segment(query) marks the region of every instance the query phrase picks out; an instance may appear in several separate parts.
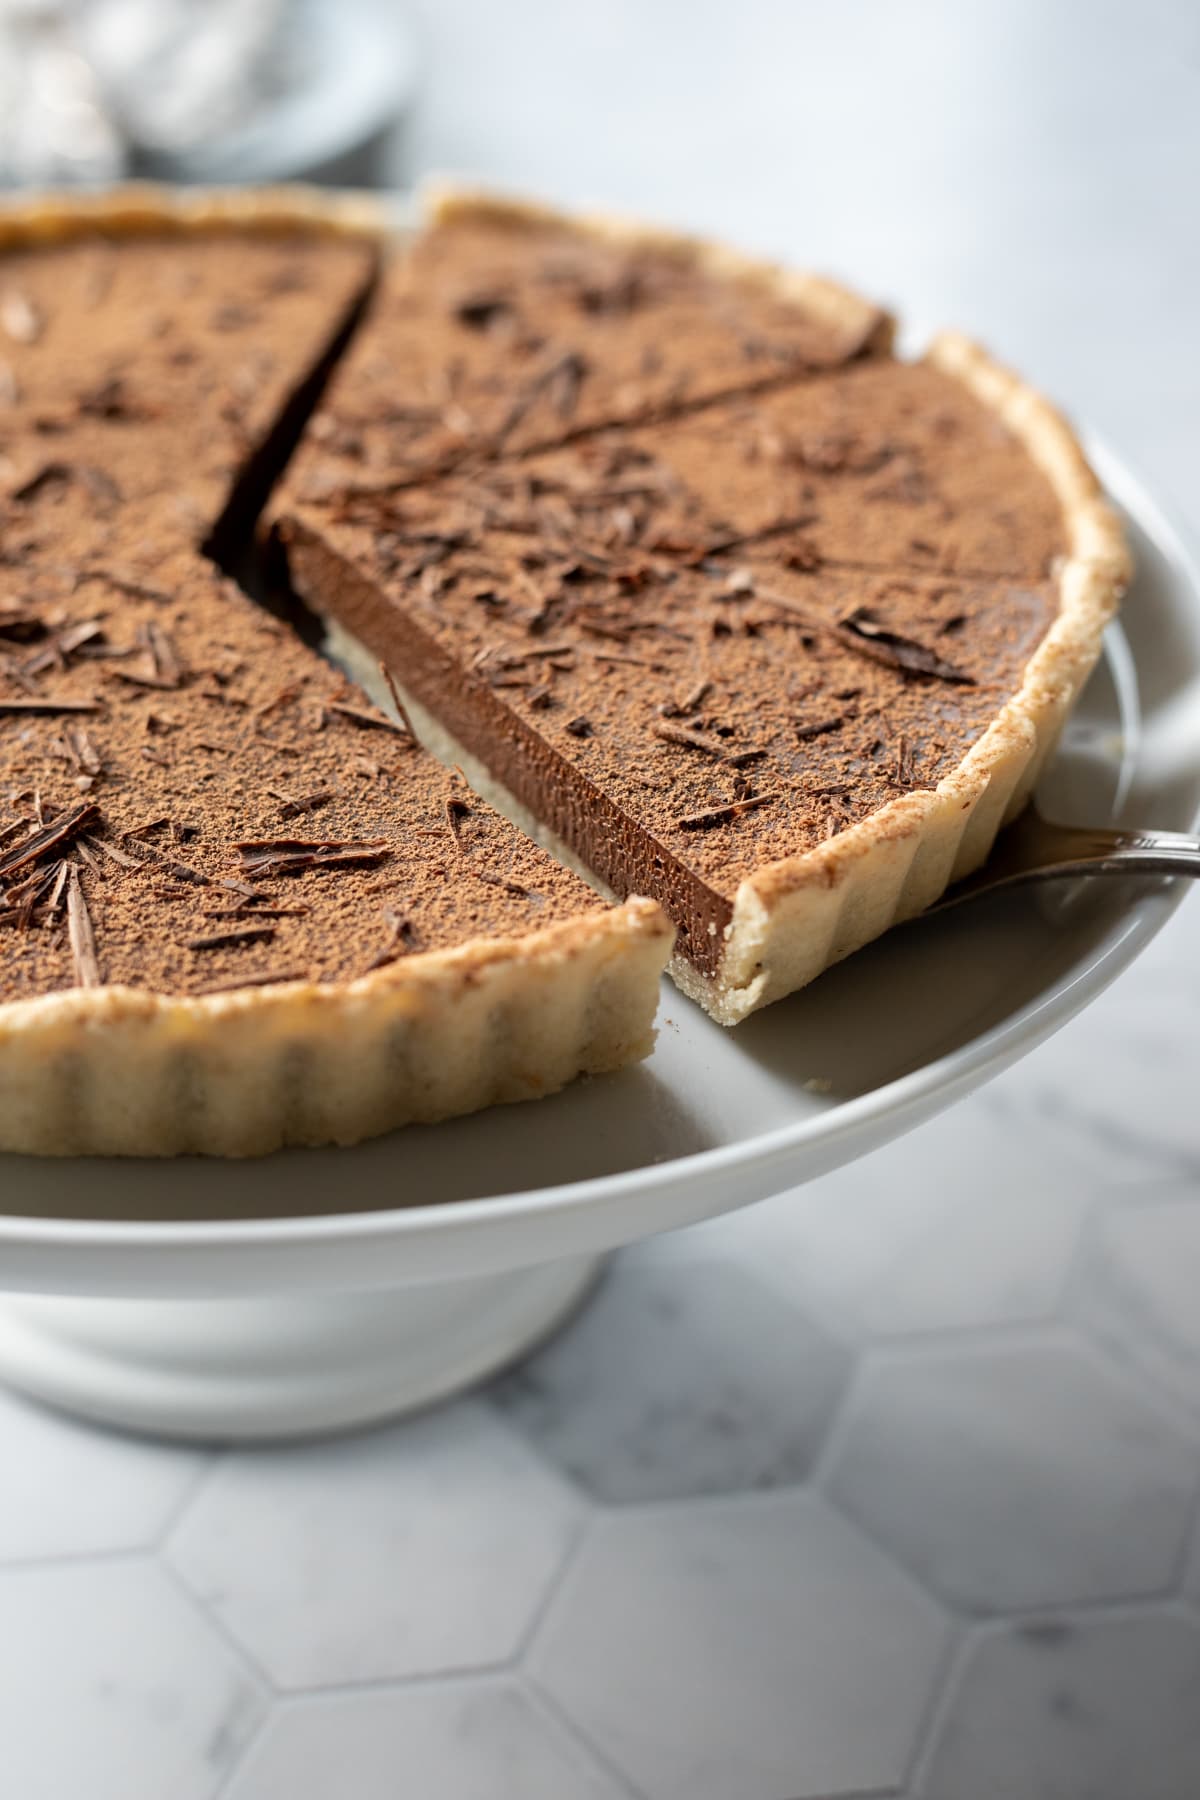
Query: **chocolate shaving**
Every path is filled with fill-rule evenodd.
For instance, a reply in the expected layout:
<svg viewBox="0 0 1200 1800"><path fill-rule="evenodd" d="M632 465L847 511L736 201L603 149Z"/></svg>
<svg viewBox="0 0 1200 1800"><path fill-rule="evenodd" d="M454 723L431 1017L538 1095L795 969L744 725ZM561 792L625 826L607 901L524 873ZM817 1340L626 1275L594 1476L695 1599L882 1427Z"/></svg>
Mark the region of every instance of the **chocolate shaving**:
<svg viewBox="0 0 1200 1800"><path fill-rule="evenodd" d="M121 498L120 489L110 476L102 470L90 465L53 461L46 464L11 493L12 499L23 503L35 497L46 487L59 483L68 484L77 481L83 485L96 503L108 509L117 505Z"/></svg>
<svg viewBox="0 0 1200 1800"><path fill-rule="evenodd" d="M383 713L373 713L342 702L326 702L322 710L326 714L331 714L344 719L358 727L386 730L403 737L411 737L410 728L400 722L393 720Z"/></svg>
<svg viewBox="0 0 1200 1800"><path fill-rule="evenodd" d="M48 909L52 912L56 912L62 904L63 894L71 872L71 864L65 859L61 859L57 865L57 871L47 903Z"/></svg>
<svg viewBox="0 0 1200 1800"><path fill-rule="evenodd" d="M105 632L99 620L85 620L66 630L56 632L49 643L24 662L24 673L36 676L52 666L64 667L71 655L102 642Z"/></svg>
<svg viewBox="0 0 1200 1800"><path fill-rule="evenodd" d="M651 726L654 735L665 741L700 752L736 768L747 766L766 757L767 751L761 748L753 748L741 751L730 751L723 742L698 731L657 723Z"/></svg>
<svg viewBox="0 0 1200 1800"><path fill-rule="evenodd" d="M533 892L510 878L499 877L487 871L469 864L466 868L466 872L475 879L516 897L529 898Z"/></svg>
<svg viewBox="0 0 1200 1800"><path fill-rule="evenodd" d="M575 412L582 383L588 372L586 360L577 352L569 351L530 379L517 395L495 434L496 447L503 445L541 398L549 396L560 419L565 422Z"/></svg>
<svg viewBox="0 0 1200 1800"><path fill-rule="evenodd" d="M735 820L746 813L771 803L779 797L777 791L743 798L705 812L681 817L676 822L679 828L686 830L707 830Z"/></svg>
<svg viewBox="0 0 1200 1800"><path fill-rule="evenodd" d="M255 890L243 882L226 878L214 878L165 854L145 841L143 835L171 824L169 819L157 819L149 822L136 830L123 834L127 842L135 842L144 854L143 865L149 863L189 887L218 887L248 899L255 899Z"/></svg>
<svg viewBox="0 0 1200 1800"><path fill-rule="evenodd" d="M71 865L67 893L68 935L74 966L76 985L83 987L101 986L102 978L97 958L94 933L77 866Z"/></svg>
<svg viewBox="0 0 1200 1800"><path fill-rule="evenodd" d="M721 761L726 760L726 748L720 741L707 737L700 732L659 723L651 727L653 734L663 740L707 755Z"/></svg>
<svg viewBox="0 0 1200 1800"><path fill-rule="evenodd" d="M98 838L89 838L88 841L91 846L117 865L125 869L139 869L146 866L137 859L129 856L106 840Z"/></svg>
<svg viewBox="0 0 1200 1800"><path fill-rule="evenodd" d="M899 738L896 758L895 779L898 786L911 787L916 783L916 772L910 744L907 738L903 735Z"/></svg>
<svg viewBox="0 0 1200 1800"><path fill-rule="evenodd" d="M76 578L76 588L89 581L98 581L132 597L145 599L159 603L169 603L172 597L168 592L131 575L97 566L81 569Z"/></svg>
<svg viewBox="0 0 1200 1800"><path fill-rule="evenodd" d="M0 637L17 642L29 642L45 635L46 627L41 617L27 608L5 606L0 608Z"/></svg>
<svg viewBox="0 0 1200 1800"><path fill-rule="evenodd" d="M457 847L462 850L461 828L462 820L469 816L471 809L468 803L458 798L452 797L445 800L444 809L449 830Z"/></svg>
<svg viewBox="0 0 1200 1800"><path fill-rule="evenodd" d="M308 916L312 909L307 906L271 906L258 904L259 894L252 894L249 899L243 900L237 907L218 909L202 914L206 920L231 919L275 919Z"/></svg>
<svg viewBox="0 0 1200 1800"><path fill-rule="evenodd" d="M682 701L661 704L659 710L663 717L670 718L683 717L697 710L713 689L713 681L703 678Z"/></svg>
<svg viewBox="0 0 1200 1800"><path fill-rule="evenodd" d="M99 807L94 803L84 803L34 833L0 858L0 880L27 864L40 860L48 850L69 842L99 815Z"/></svg>
<svg viewBox="0 0 1200 1800"><path fill-rule="evenodd" d="M77 839L75 847L78 855L99 880L107 879L96 857L89 847L89 841L85 836L81 836Z"/></svg>
<svg viewBox="0 0 1200 1800"><path fill-rule="evenodd" d="M839 729L846 723L845 715L837 714L810 722L799 722L796 726L796 734L799 741L803 742L811 740Z"/></svg>
<svg viewBox="0 0 1200 1800"><path fill-rule="evenodd" d="M485 331L499 319L511 317L513 310L511 301L500 292L465 296L453 306L453 315L458 322L474 330Z"/></svg>
<svg viewBox="0 0 1200 1800"><path fill-rule="evenodd" d="M390 932L389 940L367 966L368 973L397 960L411 951L415 934L415 929L410 919L386 907L383 914L384 921Z"/></svg>
<svg viewBox="0 0 1200 1800"><path fill-rule="evenodd" d="M595 661L603 664L635 666L649 669L657 673L666 673L664 665L631 655L618 652L601 652L591 652Z"/></svg>
<svg viewBox="0 0 1200 1800"><path fill-rule="evenodd" d="M837 635L847 646L883 664L906 672L965 685L975 685L975 678L945 661L927 646L881 625L866 607L858 607L837 624Z"/></svg>
<svg viewBox="0 0 1200 1800"><path fill-rule="evenodd" d="M350 841L311 841L286 839L250 841L233 846L242 858L244 872L256 880L276 874L300 872L304 869L374 864L384 859L391 851L384 840Z"/></svg>
<svg viewBox="0 0 1200 1800"><path fill-rule="evenodd" d="M139 627L137 637L148 665L142 671L118 670L112 671L112 678L136 686L158 690L176 690L183 684L186 672L170 636L155 623L148 623Z"/></svg>
<svg viewBox="0 0 1200 1800"><path fill-rule="evenodd" d="M594 736L594 729L589 720L581 715L566 722L565 729L572 736L579 739L588 739Z"/></svg>
<svg viewBox="0 0 1200 1800"><path fill-rule="evenodd" d="M303 686L303 681L293 681L282 688L268 701L258 708L255 718L262 720L288 705L297 697Z"/></svg>
<svg viewBox="0 0 1200 1800"><path fill-rule="evenodd" d="M417 747L417 736L391 671L382 661L379 665L382 676L387 686L393 705L413 747Z"/></svg>
<svg viewBox="0 0 1200 1800"><path fill-rule="evenodd" d="M294 796L282 791L271 788L267 790L272 797L280 801L280 816L286 818L294 817L317 810L335 797L334 790L326 788L316 790L304 795Z"/></svg>
<svg viewBox="0 0 1200 1800"><path fill-rule="evenodd" d="M217 933L188 941L185 948L197 953L214 951L252 943L269 941L276 936L276 928L271 925L255 925Z"/></svg>

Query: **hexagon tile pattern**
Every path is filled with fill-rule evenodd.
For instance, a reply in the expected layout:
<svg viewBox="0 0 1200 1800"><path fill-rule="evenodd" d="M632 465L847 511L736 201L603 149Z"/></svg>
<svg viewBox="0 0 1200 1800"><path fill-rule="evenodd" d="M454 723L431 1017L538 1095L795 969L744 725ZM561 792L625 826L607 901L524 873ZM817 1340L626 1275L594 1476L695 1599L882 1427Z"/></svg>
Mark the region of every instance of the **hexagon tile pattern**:
<svg viewBox="0 0 1200 1800"><path fill-rule="evenodd" d="M621 1259L577 1324L492 1389L493 1402L553 1461L603 1501L634 1502L793 1485L811 1470L848 1376L850 1357L782 1299L739 1270L698 1262L655 1268Z"/></svg>
<svg viewBox="0 0 1200 1800"><path fill-rule="evenodd" d="M1077 1621L1037 1621L987 1634L973 1647L919 1789L921 1800L1110 1800L1195 1800L1200 1791L1200 1629L1179 1617L1163 1614Z"/></svg>
<svg viewBox="0 0 1200 1800"><path fill-rule="evenodd" d="M950 1634L943 1614L898 1568L819 1502L807 1496L775 1496L611 1515L591 1533L552 1605L528 1659L531 1673L576 1724L652 1800L828 1800L834 1795L901 1786L941 1672Z"/></svg>
<svg viewBox="0 0 1200 1800"><path fill-rule="evenodd" d="M1066 1338L1046 1335L996 1347L960 1345L880 1360L867 1366L828 1479L828 1497L898 1556L930 1589L971 1610L1008 1610L1151 1595L1169 1585L1185 1543L1200 1469L1195 1445L1121 1374Z"/></svg>
<svg viewBox="0 0 1200 1800"><path fill-rule="evenodd" d="M315 1445L240 1454L228 1460L202 1491L171 1538L167 1554L189 1586L282 1689L293 1689L484 1667L512 1657L573 1541L577 1515L569 1492L475 1402L465 1402L372 1434Z"/></svg>
<svg viewBox="0 0 1200 1800"><path fill-rule="evenodd" d="M236 1761L264 1710L259 1690L238 1659L162 1570L142 1561L120 1559L89 1565L0 1570L0 1793L13 1800L207 1800Z"/></svg>
<svg viewBox="0 0 1200 1800"><path fill-rule="evenodd" d="M400 1800L586 1800L626 1800L625 1793L587 1763L579 1747L511 1681L491 1679L409 1689L314 1698L280 1707L221 1800Z"/></svg>
<svg viewBox="0 0 1200 1800"><path fill-rule="evenodd" d="M1012 1130L988 1092L796 1192L764 1202L736 1221L738 1242L766 1278L789 1293L806 1294L822 1316L844 1331L848 1320L868 1337L959 1330L1045 1318L1054 1312L1075 1250L1087 1202L1087 1182L1072 1178L1071 1164L1036 1135Z"/></svg>

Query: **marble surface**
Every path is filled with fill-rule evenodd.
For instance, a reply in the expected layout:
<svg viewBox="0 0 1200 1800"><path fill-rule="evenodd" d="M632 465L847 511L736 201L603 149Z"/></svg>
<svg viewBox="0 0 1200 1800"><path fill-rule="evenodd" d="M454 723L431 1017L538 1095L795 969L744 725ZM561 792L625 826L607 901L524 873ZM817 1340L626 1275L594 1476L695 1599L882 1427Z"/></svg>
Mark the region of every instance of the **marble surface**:
<svg viewBox="0 0 1200 1800"><path fill-rule="evenodd" d="M1200 1787L1200 1164L1196 1040L1200 1017L1200 908L1191 903L1107 996L1043 1048L941 1119L812 1187L624 1255L572 1330L490 1390L411 1423L318 1446L230 1453L173 1450L104 1435L0 1396L0 1793L11 1800L834 1800L1193 1800ZM1200 27L1194 7L1165 0L1055 8L1020 0L987 6L742 4L438 0L425 19L432 87L416 143L421 163L680 220L840 272L893 300L920 327L951 318L976 329L1108 437L1195 532L1200 525L1200 362L1193 345L1200 290Z"/></svg>

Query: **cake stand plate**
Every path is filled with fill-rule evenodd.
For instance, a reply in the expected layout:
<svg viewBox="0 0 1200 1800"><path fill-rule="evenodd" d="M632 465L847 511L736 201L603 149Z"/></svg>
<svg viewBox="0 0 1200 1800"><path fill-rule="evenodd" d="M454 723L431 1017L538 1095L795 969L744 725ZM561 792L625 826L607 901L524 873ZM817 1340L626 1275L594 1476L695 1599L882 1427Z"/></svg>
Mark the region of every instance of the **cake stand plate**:
<svg viewBox="0 0 1200 1800"><path fill-rule="evenodd" d="M1060 884L999 897L899 929L796 994L727 1033L665 986L656 1052L639 1068L579 1084L538 1105L501 1108L436 1127L417 1127L347 1150L288 1152L248 1162L0 1158L0 1379L56 1405L138 1430L211 1439L290 1436L348 1426L429 1404L512 1360L551 1330L582 1298L604 1252L807 1182L911 1128L1025 1054L1095 997L1145 946L1182 897L1182 884L1119 881ZM1200 808L1200 586L1176 535L1127 472L1094 447L1095 462L1127 514L1140 575L1038 797L1046 814L1061 821L1190 827Z"/></svg>

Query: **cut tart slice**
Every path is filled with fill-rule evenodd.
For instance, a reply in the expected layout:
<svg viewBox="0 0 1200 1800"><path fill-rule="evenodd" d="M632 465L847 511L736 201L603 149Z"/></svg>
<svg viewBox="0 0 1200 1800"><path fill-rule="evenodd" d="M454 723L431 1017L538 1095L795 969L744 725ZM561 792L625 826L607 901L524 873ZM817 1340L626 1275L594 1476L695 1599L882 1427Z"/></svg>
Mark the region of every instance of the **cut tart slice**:
<svg viewBox="0 0 1200 1800"><path fill-rule="evenodd" d="M293 490L308 499L346 483L387 486L463 459L509 455L604 425L640 420L878 354L890 344L891 321L883 311L827 280L756 263L705 243L612 219L569 218L543 208L465 192L446 192L428 202L426 227L386 271L365 330L339 369L292 473Z"/></svg>
<svg viewBox="0 0 1200 1800"><path fill-rule="evenodd" d="M376 1131L551 1091L582 1071L612 1068L646 1052L670 930L650 901L612 908L498 815L296 638L189 552L160 549L152 563L66 587L50 572L0 573L0 749L6 821L0 828L0 1146L45 1153L260 1153L287 1143L351 1142Z"/></svg>
<svg viewBox="0 0 1200 1800"><path fill-rule="evenodd" d="M1095 659L1127 571L1122 537L1068 428L1032 393L959 340L944 340L926 364L868 363L642 429L600 434L562 449L381 496L352 487L283 521L295 585L309 604L388 662L445 733L613 892L655 896L679 926L676 979L725 1024L791 991L898 920L915 914L986 857L998 827L1020 807Z"/></svg>

